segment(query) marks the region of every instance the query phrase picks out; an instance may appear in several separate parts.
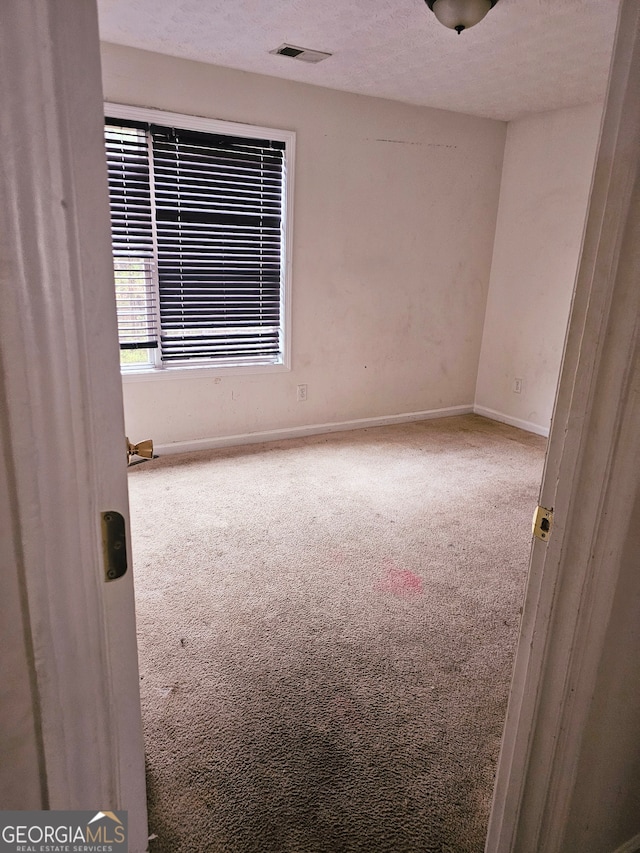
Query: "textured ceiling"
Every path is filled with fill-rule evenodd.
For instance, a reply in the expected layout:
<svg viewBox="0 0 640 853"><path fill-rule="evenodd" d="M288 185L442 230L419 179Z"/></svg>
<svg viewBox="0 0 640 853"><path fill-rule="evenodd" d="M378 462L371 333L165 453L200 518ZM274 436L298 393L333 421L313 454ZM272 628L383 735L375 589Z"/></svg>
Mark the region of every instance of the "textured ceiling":
<svg viewBox="0 0 640 853"><path fill-rule="evenodd" d="M504 120L531 113L598 101L604 97L619 0L501 0L480 24L460 35L440 25L423 0L332 0L321 3L305 0L107 0L98 0L102 40L233 68L348 91ZM268 53L285 42L334 54L316 66Z"/></svg>

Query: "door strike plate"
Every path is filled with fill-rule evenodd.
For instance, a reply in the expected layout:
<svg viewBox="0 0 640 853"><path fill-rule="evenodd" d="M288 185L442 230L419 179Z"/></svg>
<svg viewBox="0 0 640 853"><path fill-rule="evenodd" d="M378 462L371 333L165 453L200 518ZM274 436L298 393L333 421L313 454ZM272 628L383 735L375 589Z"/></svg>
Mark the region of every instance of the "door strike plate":
<svg viewBox="0 0 640 853"><path fill-rule="evenodd" d="M101 512L102 542L103 546L105 581L111 581L121 577L127 572L127 558L125 520L122 515L115 511Z"/></svg>
<svg viewBox="0 0 640 853"><path fill-rule="evenodd" d="M532 532L534 536L546 542L549 538L551 529L553 522L553 510L545 508L541 506L537 506L533 518L533 527Z"/></svg>

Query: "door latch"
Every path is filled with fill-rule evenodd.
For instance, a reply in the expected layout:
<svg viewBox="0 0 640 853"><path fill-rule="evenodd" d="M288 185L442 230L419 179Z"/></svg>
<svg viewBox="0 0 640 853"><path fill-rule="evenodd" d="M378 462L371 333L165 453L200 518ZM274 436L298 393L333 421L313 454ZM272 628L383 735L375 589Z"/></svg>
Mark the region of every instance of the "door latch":
<svg viewBox="0 0 640 853"><path fill-rule="evenodd" d="M553 522L553 509L548 509L541 506L537 506L533 518L533 525L532 532L534 536L546 542L549 538Z"/></svg>
<svg viewBox="0 0 640 853"><path fill-rule="evenodd" d="M101 512L102 542L103 546L105 581L111 581L121 577L127 572L127 555L125 521L123 516L115 511Z"/></svg>

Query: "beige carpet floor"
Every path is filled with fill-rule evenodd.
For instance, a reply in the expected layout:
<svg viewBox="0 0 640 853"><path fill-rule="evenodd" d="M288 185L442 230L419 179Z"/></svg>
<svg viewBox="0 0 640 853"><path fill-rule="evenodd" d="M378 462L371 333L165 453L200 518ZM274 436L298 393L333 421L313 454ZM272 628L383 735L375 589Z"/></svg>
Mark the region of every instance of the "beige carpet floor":
<svg viewBox="0 0 640 853"><path fill-rule="evenodd" d="M474 415L157 459L129 469L143 716L145 730L152 853L482 853L528 563L531 518L538 494L545 440Z"/></svg>

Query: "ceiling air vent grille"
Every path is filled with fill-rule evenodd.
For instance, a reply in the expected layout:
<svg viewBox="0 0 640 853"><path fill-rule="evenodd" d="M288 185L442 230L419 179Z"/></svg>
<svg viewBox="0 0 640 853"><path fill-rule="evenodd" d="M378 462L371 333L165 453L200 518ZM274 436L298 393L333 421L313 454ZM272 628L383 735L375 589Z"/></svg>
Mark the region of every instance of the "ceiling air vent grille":
<svg viewBox="0 0 640 853"><path fill-rule="evenodd" d="M333 54L291 45L285 43L276 49L268 52L271 54L285 56L305 62L310 63L317 63L331 56Z"/></svg>

